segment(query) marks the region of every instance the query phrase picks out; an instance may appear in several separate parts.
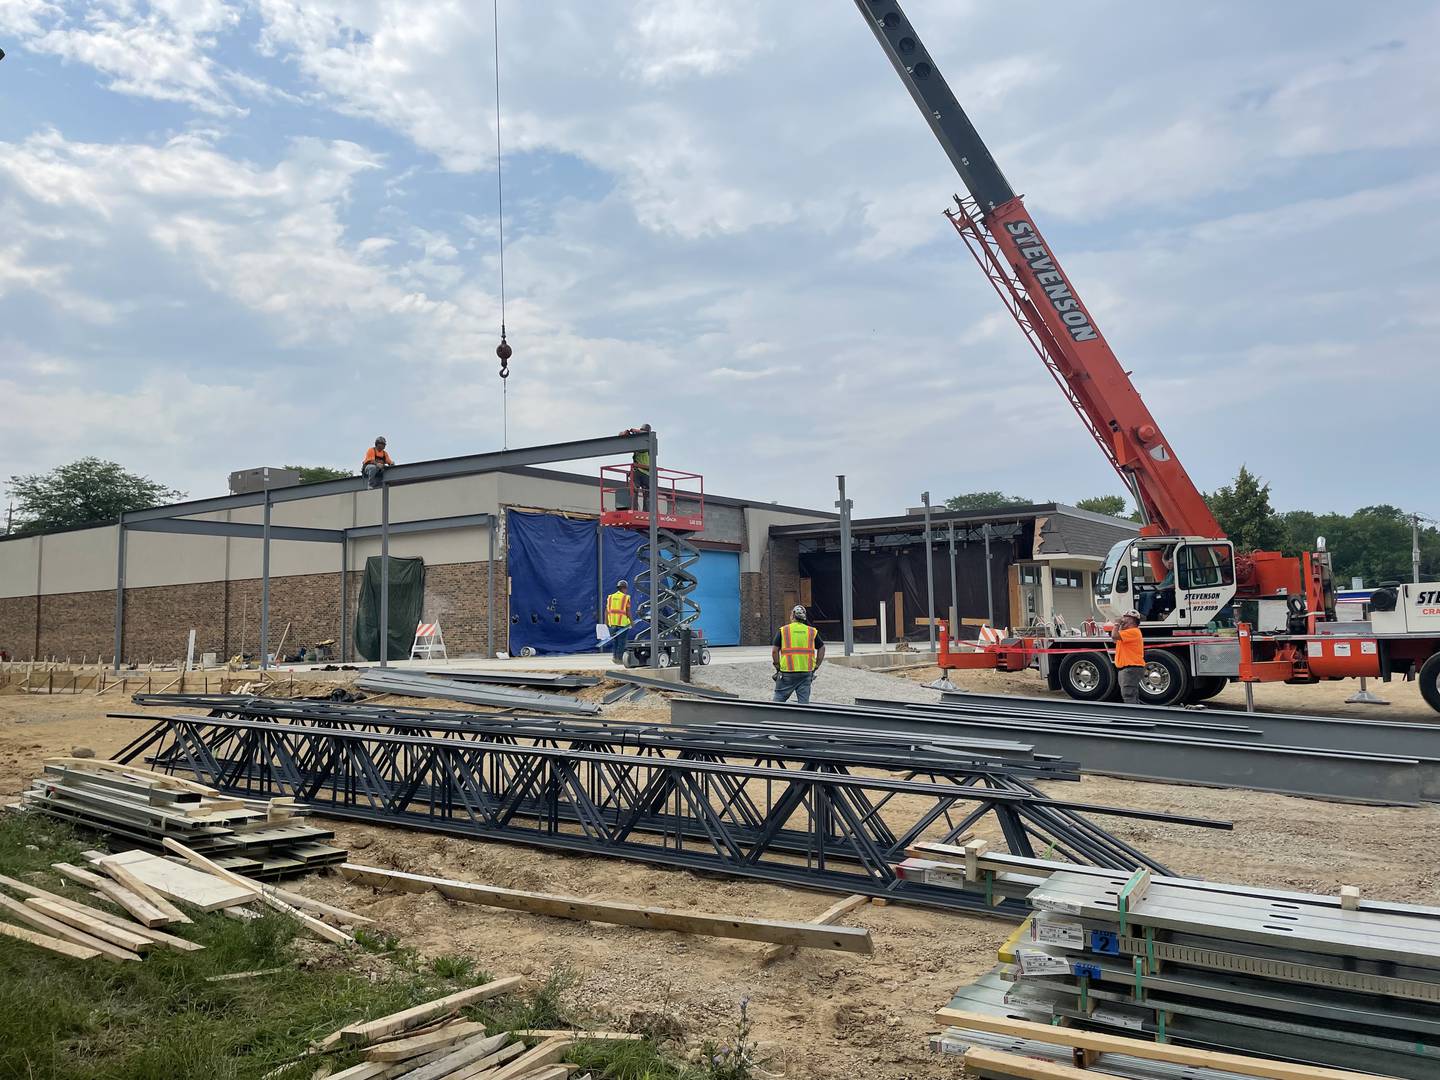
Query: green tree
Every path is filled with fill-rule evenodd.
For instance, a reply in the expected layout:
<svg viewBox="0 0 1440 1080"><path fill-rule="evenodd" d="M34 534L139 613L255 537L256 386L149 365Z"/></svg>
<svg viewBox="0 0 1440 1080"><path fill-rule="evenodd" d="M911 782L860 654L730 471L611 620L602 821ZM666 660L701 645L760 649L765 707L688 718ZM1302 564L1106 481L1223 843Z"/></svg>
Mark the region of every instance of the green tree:
<svg viewBox="0 0 1440 1080"><path fill-rule="evenodd" d="M1270 504L1270 486L1242 465L1235 481L1207 495L1206 500L1221 527L1239 551L1275 550L1286 540L1286 528Z"/></svg>
<svg viewBox="0 0 1440 1080"><path fill-rule="evenodd" d="M1296 512L1286 513L1282 519L1287 535L1287 551L1315 551L1317 537L1324 535L1338 586L1347 588L1352 577L1361 577L1366 585L1372 587L1386 581L1410 581L1412 573L1412 533L1410 516L1399 508L1384 504L1360 508L1352 514ZM1428 525L1420 529L1421 580L1433 580L1440 575L1440 531Z"/></svg>
<svg viewBox="0 0 1440 1080"><path fill-rule="evenodd" d="M1032 504L1030 500L1023 497L1007 495L999 491L985 491L968 493L950 497L944 503L947 509L961 511L979 511Z"/></svg>
<svg viewBox="0 0 1440 1080"><path fill-rule="evenodd" d="M184 497L182 492L125 470L119 464L94 457L86 457L44 473L11 477L10 491L16 503L16 532L37 532L115 520L121 513L148 508Z"/></svg>
<svg viewBox="0 0 1440 1080"><path fill-rule="evenodd" d="M325 466L313 466L287 465L283 468L299 471L301 485L346 478L355 475L352 471Z"/></svg>
<svg viewBox="0 0 1440 1080"><path fill-rule="evenodd" d="M1074 505L1080 509L1102 514L1118 517L1124 517L1127 504L1124 497L1117 495L1101 495L1077 500Z"/></svg>

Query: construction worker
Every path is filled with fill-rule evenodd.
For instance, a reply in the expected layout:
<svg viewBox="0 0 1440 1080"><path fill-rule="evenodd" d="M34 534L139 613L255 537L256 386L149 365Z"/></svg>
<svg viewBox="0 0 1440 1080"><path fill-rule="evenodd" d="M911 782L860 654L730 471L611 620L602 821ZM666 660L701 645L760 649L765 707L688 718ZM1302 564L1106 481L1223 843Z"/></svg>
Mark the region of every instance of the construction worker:
<svg viewBox="0 0 1440 1080"><path fill-rule="evenodd" d="M776 671L774 702L786 702L793 692L799 704L808 704L815 675L824 660L825 645L818 632L808 624L806 609L799 604L792 608L791 621L779 630L772 643L772 662Z"/></svg>
<svg viewBox="0 0 1440 1080"><path fill-rule="evenodd" d="M1130 704L1140 704L1140 685L1146 671L1143 636L1140 627L1141 617L1137 611L1131 610L1122 615L1112 634L1115 645L1114 663L1116 667L1122 702Z"/></svg>
<svg viewBox="0 0 1440 1080"><path fill-rule="evenodd" d="M362 466L362 472L369 488L377 488L380 484L381 477L385 468L394 465L393 460L386 450L387 443L384 436L380 436L375 439L373 447L367 449Z"/></svg>
<svg viewBox="0 0 1440 1080"><path fill-rule="evenodd" d="M611 635L612 659L617 664L623 664L631 623L631 598L628 592L628 583L624 578L617 582L615 591L607 596L605 604L605 621Z"/></svg>
<svg viewBox="0 0 1440 1080"><path fill-rule="evenodd" d="M649 496L651 464L650 452L646 449L633 451L632 458L631 485L634 492L634 504L637 509L647 509ZM627 429L619 433L623 436L647 434L651 431L651 426L647 423L640 426Z"/></svg>

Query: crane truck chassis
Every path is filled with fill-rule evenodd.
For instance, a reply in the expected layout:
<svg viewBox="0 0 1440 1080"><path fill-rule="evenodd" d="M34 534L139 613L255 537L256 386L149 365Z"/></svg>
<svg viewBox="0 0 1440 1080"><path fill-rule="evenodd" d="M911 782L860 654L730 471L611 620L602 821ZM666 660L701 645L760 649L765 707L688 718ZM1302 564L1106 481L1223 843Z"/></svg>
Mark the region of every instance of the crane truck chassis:
<svg viewBox="0 0 1440 1080"><path fill-rule="evenodd" d="M1110 620L1133 608L1139 612L1147 644L1147 672L1141 692L1151 703L1199 702L1219 692L1229 681L1306 683L1351 677L1418 678L1425 702L1440 710L1440 583L1418 583L1381 591L1368 623L1338 623L1329 555L1320 540L1316 551L1294 556L1264 550L1237 554L1057 259L956 98L897 0L853 0L968 191L946 214L1027 340L1134 498L1143 522L1139 536L1116 545L1097 584L1096 608ZM1106 636L1020 636L977 648L951 644L949 626L944 627L941 668L1017 671L1038 665L1051 685L1081 700L1113 697L1117 683Z"/></svg>

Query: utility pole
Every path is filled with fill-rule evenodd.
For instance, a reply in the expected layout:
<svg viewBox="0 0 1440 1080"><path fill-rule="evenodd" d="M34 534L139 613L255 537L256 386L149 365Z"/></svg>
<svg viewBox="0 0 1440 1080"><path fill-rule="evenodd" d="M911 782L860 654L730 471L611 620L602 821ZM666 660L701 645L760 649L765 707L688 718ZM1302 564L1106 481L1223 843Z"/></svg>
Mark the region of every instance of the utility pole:
<svg viewBox="0 0 1440 1080"><path fill-rule="evenodd" d="M1416 513L1411 515L1412 535L1412 582L1416 584L1420 583L1420 564L1421 560L1419 534L1420 515Z"/></svg>
<svg viewBox="0 0 1440 1080"><path fill-rule="evenodd" d="M927 609L929 629L929 645L931 653L935 653L937 649L936 626L934 604L933 560L931 528L931 514L930 493L926 490L921 496L924 509L925 547L927 582Z"/></svg>
<svg viewBox="0 0 1440 1080"><path fill-rule="evenodd" d="M839 500L835 504L840 512L842 616L844 656L852 656L854 648L853 601L851 511L854 503L846 497L845 475L837 475Z"/></svg>

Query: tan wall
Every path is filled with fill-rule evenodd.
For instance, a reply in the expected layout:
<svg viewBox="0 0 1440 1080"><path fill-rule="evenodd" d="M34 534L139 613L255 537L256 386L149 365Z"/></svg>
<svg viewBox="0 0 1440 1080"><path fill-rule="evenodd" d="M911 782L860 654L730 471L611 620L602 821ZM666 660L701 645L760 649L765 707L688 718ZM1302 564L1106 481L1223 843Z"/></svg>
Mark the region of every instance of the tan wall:
<svg viewBox="0 0 1440 1080"><path fill-rule="evenodd" d="M43 537L30 537L7 540L0 544L0 598L33 596L35 592Z"/></svg>

